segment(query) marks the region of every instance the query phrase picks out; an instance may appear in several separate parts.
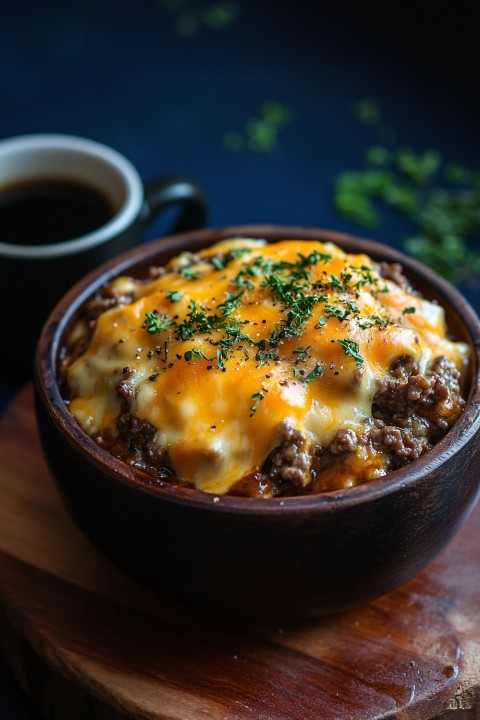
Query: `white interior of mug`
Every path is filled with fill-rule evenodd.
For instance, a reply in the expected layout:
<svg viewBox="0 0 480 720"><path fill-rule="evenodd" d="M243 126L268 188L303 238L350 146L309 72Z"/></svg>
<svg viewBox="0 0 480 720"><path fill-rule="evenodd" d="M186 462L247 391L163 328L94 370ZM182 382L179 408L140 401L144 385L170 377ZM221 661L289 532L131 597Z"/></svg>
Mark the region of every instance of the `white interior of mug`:
<svg viewBox="0 0 480 720"><path fill-rule="evenodd" d="M79 137L53 134L14 137L0 142L0 187L30 179L61 179L82 182L102 192L110 201L115 210L113 218L101 227L81 237L57 243L38 245L18 245L0 241L0 256L31 258L52 258L77 253L113 239L126 230L137 218L143 206L143 184L134 166L123 156L108 146Z"/></svg>

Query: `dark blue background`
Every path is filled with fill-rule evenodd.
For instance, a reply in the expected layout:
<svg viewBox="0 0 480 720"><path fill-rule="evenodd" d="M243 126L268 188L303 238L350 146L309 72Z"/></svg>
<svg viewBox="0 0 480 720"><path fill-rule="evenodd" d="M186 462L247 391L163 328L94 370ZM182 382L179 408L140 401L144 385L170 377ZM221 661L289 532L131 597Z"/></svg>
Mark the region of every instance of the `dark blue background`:
<svg viewBox="0 0 480 720"><path fill-rule="evenodd" d="M399 141L420 151L434 146L447 159L478 168L480 155L478 68L476 64L478 13L465 12L460 4L430 13L427 9L388 8L382 11L347 4L300 1L241 2L239 20L219 32L205 27L188 40L176 34L174 16L163 9L160 0L84 0L80 2L24 0L2 5L0 32L0 138L31 132L62 132L85 136L110 144L130 158L146 181L164 173L181 172L200 182L210 200L210 225L269 223L321 226L363 234L398 246L410 228L392 212L375 231L365 231L339 217L332 207L332 180L341 170L360 167L365 149L376 139L375 132L358 123L350 111L354 102L368 95L380 101L386 123L395 129ZM222 136L230 130L238 130L266 99L291 106L295 120L281 132L279 146L272 154L232 153L223 148ZM16 687L8 669L0 664L0 720L25 720L39 717ZM148 239L164 233L171 218L158 221L147 233ZM3 379L1 385L3 402L16 388ZM473 303L477 303L478 286L466 289Z"/></svg>

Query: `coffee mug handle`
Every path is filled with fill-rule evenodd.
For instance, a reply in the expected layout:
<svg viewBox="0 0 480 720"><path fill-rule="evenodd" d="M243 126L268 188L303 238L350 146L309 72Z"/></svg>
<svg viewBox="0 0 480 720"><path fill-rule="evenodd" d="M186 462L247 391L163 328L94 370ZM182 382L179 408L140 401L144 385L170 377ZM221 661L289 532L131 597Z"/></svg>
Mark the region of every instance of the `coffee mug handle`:
<svg viewBox="0 0 480 720"><path fill-rule="evenodd" d="M145 183L145 197L142 215L144 222L149 222L166 208L178 204L181 208L178 218L170 232L174 234L203 227L206 223L208 206L204 192L195 182L181 175L171 175Z"/></svg>

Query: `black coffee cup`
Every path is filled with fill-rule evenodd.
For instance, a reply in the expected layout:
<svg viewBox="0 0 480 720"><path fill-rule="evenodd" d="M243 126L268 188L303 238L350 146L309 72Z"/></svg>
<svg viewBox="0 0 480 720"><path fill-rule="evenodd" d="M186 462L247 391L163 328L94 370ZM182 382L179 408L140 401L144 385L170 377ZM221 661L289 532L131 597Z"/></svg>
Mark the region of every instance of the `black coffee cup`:
<svg viewBox="0 0 480 720"><path fill-rule="evenodd" d="M10 377L21 378L30 376L36 341L43 323L55 303L72 284L91 269L140 242L145 225L167 207L179 204L179 214L171 233L200 228L205 224L207 207L204 193L194 182L179 175L164 177L145 185L129 160L113 149L97 142L74 136L47 134L15 137L0 142L0 306L2 310L3 340L0 352L0 369Z"/></svg>

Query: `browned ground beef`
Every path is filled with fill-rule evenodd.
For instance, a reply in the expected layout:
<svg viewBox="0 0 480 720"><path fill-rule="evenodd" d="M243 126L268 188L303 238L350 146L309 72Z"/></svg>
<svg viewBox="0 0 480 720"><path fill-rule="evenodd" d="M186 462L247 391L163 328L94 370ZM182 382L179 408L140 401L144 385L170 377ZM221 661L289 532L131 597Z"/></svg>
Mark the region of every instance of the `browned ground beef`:
<svg viewBox="0 0 480 720"><path fill-rule="evenodd" d="M397 427L393 425L380 425L381 421L378 421L376 426L372 424L369 428L367 435L367 440L375 446L382 447L389 450L391 454L390 467L394 465L402 465L406 462L417 459L425 452L430 449L431 445L425 437L416 437L411 430Z"/></svg>
<svg viewBox="0 0 480 720"><path fill-rule="evenodd" d="M83 318L91 329L93 329L99 316L108 310L121 304L127 304L132 302L132 296L120 294L114 291L112 287L108 285L103 285L97 292L94 297L89 300L85 305L83 309Z"/></svg>
<svg viewBox="0 0 480 720"><path fill-rule="evenodd" d="M131 451L143 451L148 450L149 444L156 432L156 428L147 421L136 416L130 413L122 413L119 417L117 423L117 427L120 439L124 441L127 447Z"/></svg>
<svg viewBox="0 0 480 720"><path fill-rule="evenodd" d="M306 439L305 435L301 432L292 427L289 423L284 422L279 428L280 445L270 454L270 466L268 474L274 480L279 480L284 481L287 485L292 486L300 490L308 484L309 480L309 471L310 463L309 454L304 450Z"/></svg>
<svg viewBox="0 0 480 720"><path fill-rule="evenodd" d="M377 265L377 271L384 279L391 280L404 289L411 290L411 286L407 278L403 274L403 269L401 265L397 263L392 263L382 262Z"/></svg>
<svg viewBox="0 0 480 720"><path fill-rule="evenodd" d="M423 376L409 358L400 359L388 377L381 382L373 403L373 417L381 419L387 424L412 431L414 435L424 437L433 444L439 440L457 419L465 404L460 391L460 373L453 364L444 357L438 357L432 362Z"/></svg>
<svg viewBox="0 0 480 720"><path fill-rule="evenodd" d="M333 455L339 455L348 452L353 452L358 447L358 437L354 431L350 429L342 429L337 434L334 440L329 447L329 452Z"/></svg>
<svg viewBox="0 0 480 720"><path fill-rule="evenodd" d="M95 439L98 444L112 454L122 459L129 464L146 471L151 484L167 482L174 484L182 484L176 477L169 464L167 453L153 441L157 430L151 423L135 415L132 410L135 398L135 390L128 380L132 372L131 368L125 367L116 388L117 395L121 401L121 409L116 426L118 435L114 437L99 434Z"/></svg>
<svg viewBox="0 0 480 720"><path fill-rule="evenodd" d="M168 482L172 484L184 484L175 475L170 466L166 451L158 447L154 440L156 428L147 421L129 412L122 412L119 416L117 423L118 435L114 438L102 435L95 438L96 442L110 453L131 465L146 472L145 481L153 485Z"/></svg>
<svg viewBox="0 0 480 720"><path fill-rule="evenodd" d="M322 488L322 476L331 476L333 471L348 478L349 454L353 454L359 447L369 448L371 454L380 453L385 472L392 471L421 456L440 440L457 419L465 404L460 392L460 374L456 367L444 357L438 357L432 362L424 375L420 374L416 365L411 357L404 356L395 362L388 377L381 381L373 402L373 418L366 424L364 433L358 437L352 430L341 430L328 448L317 448L314 464L315 483L319 492Z"/></svg>
<svg viewBox="0 0 480 720"><path fill-rule="evenodd" d="M267 460L261 472L242 480L231 490L232 494L260 496L266 494L296 495L311 492L322 492L336 483L339 488L353 480L355 484L370 480L376 464L360 466L355 454L358 449L368 449L370 456L378 456L377 468L382 475L399 468L427 452L456 421L465 403L460 393L459 372L445 357L438 357L430 365L425 375L420 374L412 357L404 356L394 363L387 378L381 381L373 402L373 417L365 423L364 433L358 435L351 429L341 429L328 447L316 447L310 469L310 459L303 449L305 437L287 425L282 426L280 443Z"/></svg>

